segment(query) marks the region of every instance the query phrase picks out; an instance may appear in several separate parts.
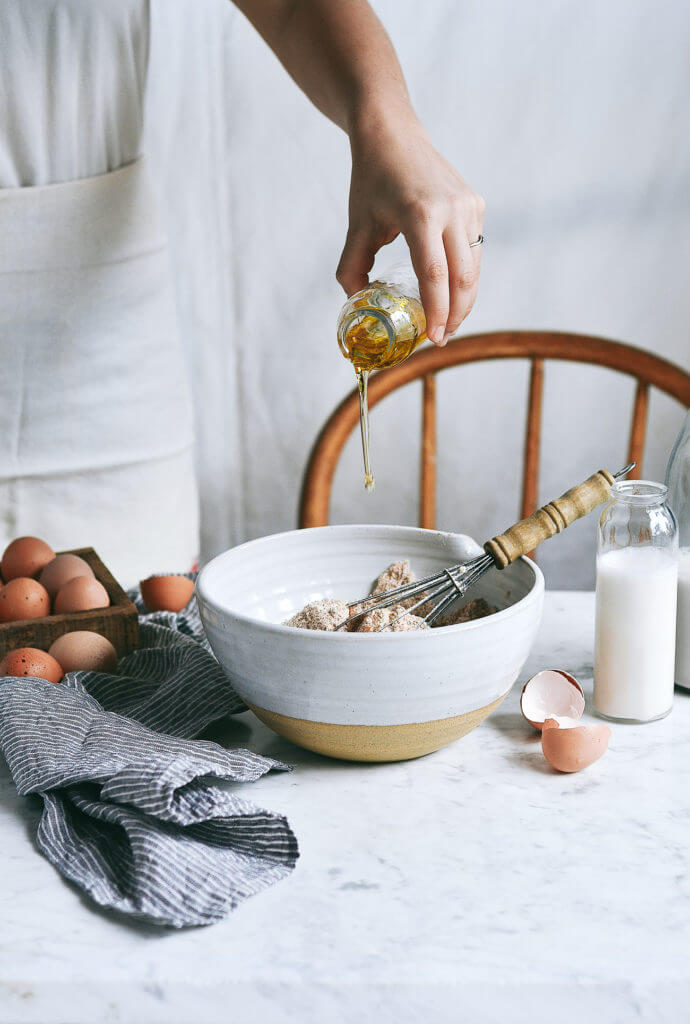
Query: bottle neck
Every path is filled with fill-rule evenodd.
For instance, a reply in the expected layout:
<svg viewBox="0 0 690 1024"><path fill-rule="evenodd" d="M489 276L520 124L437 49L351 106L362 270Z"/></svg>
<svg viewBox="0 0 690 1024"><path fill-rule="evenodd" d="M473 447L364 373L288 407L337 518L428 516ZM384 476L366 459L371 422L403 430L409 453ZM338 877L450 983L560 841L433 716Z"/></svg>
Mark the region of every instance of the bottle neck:
<svg viewBox="0 0 690 1024"><path fill-rule="evenodd" d="M617 502L641 509L650 508L662 505L665 501L668 489L665 485L652 481L630 480L622 480L614 483L611 488L611 498Z"/></svg>

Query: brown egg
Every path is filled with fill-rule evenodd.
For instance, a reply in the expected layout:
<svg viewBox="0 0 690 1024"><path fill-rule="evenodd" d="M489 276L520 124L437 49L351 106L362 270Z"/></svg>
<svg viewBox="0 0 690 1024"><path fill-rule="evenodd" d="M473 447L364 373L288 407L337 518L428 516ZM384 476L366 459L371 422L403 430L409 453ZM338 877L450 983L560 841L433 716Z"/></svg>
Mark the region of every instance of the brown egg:
<svg viewBox="0 0 690 1024"><path fill-rule="evenodd" d="M5 550L0 563L0 572L5 583L19 577L35 577L51 561L55 558L55 553L49 545L41 539L30 536L14 539Z"/></svg>
<svg viewBox="0 0 690 1024"><path fill-rule="evenodd" d="M111 642L100 634L90 631L73 631L64 634L54 641L49 650L49 654L59 662L65 672L84 670L107 672L114 672L117 666L117 653Z"/></svg>
<svg viewBox="0 0 690 1024"><path fill-rule="evenodd" d="M102 584L92 576L77 576L65 583L58 592L54 604L54 612L58 614L83 611L108 607L110 602L107 592Z"/></svg>
<svg viewBox="0 0 690 1024"><path fill-rule="evenodd" d="M570 726L580 719L585 709L585 700L582 688L573 676L562 670L543 670L531 678L525 685L521 694L520 705L523 716L537 731L542 731L546 718L554 719L562 725Z"/></svg>
<svg viewBox="0 0 690 1024"><path fill-rule="evenodd" d="M602 724L596 724L563 728L553 719L547 719L544 724L542 735L542 749L545 757L551 766L564 773L571 773L579 771L589 766L599 759L607 749L611 731L608 727Z"/></svg>
<svg viewBox="0 0 690 1024"><path fill-rule="evenodd" d="M39 618L50 614L50 601L47 591L38 581L28 578L18 577L5 584L0 591L0 622L10 622L19 620Z"/></svg>
<svg viewBox="0 0 690 1024"><path fill-rule="evenodd" d="M52 683L59 683L63 676L63 668L53 656L39 649L27 647L16 649L6 653L0 664L0 676L28 676L42 678Z"/></svg>
<svg viewBox="0 0 690 1024"><path fill-rule="evenodd" d="M39 579L48 592L52 600L64 584L78 576L94 577L93 571L86 561L76 555L67 553L58 555L42 570Z"/></svg>
<svg viewBox="0 0 690 1024"><path fill-rule="evenodd" d="M141 594L144 602L150 611L164 611L180 612L190 601L194 592L194 582L185 576L170 575L168 576L153 576L140 582Z"/></svg>

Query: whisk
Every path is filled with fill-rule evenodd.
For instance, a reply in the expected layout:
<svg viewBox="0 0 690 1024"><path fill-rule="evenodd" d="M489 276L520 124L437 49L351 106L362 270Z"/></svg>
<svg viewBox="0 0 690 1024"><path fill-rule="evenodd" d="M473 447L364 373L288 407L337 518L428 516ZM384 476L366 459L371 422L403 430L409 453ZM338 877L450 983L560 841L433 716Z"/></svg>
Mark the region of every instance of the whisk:
<svg viewBox="0 0 690 1024"><path fill-rule="evenodd" d="M608 470L600 470L581 483L492 539L484 545L486 554L466 562L452 566L428 577L383 593L379 598L366 597L360 602L352 602L351 607L360 606L359 610L338 626L338 630L372 611L389 607L414 598L420 598L378 632L421 608L431 605L431 610L421 616L430 626L474 586L491 567L503 569L521 556L535 549L539 544L563 530L608 499L611 485L636 467L634 461L612 475Z"/></svg>

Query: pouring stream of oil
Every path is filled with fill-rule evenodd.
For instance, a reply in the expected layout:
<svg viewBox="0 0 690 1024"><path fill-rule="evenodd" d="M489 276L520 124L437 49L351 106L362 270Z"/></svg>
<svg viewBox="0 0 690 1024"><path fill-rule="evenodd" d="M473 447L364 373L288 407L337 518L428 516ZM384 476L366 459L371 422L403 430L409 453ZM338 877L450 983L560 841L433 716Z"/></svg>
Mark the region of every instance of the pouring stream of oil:
<svg viewBox="0 0 690 1024"><path fill-rule="evenodd" d="M369 370L355 370L358 388L360 409L360 427L364 469L364 483L366 491L373 491L375 484L375 480L371 471L368 404L368 386Z"/></svg>

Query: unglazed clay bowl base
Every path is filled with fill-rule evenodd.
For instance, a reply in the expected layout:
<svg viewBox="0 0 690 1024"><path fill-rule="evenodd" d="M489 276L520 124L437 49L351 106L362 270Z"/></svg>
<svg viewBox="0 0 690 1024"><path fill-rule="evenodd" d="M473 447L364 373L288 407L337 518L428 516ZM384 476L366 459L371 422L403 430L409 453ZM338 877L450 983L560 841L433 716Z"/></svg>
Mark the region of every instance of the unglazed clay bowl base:
<svg viewBox="0 0 690 1024"><path fill-rule="evenodd" d="M504 695L488 705L462 715L426 722L392 725L342 725L291 718L248 704L256 716L279 735L304 748L337 759L362 762L387 762L413 759L435 751L464 736L481 723L504 699Z"/></svg>
<svg viewBox="0 0 690 1024"><path fill-rule="evenodd" d="M354 600L367 594L376 576L392 562L408 558L419 578L474 556L482 550L467 536L407 527L359 525L294 531L255 540L219 555L203 569L196 584L199 609L210 644L234 688L261 719L277 733L306 748L333 757L359 761L387 761L409 759L434 751L471 731L500 703L515 681L527 657L540 621L545 584L538 566L524 558L502 571L492 569L467 597L482 597L500 609L495 615L453 626L423 631L375 634L335 633L289 628L281 623L309 602L328 596Z"/></svg>

